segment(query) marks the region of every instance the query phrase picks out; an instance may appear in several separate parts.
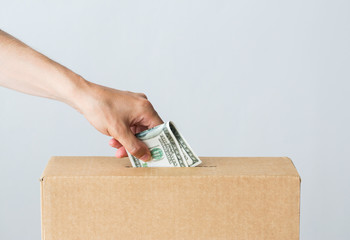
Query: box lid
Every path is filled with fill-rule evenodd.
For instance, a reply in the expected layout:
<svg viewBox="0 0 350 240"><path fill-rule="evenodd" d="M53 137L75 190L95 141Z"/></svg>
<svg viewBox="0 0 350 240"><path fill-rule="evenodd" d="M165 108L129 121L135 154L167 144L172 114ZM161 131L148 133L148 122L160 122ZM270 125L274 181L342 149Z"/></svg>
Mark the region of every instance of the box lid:
<svg viewBox="0 0 350 240"><path fill-rule="evenodd" d="M93 176L113 176L117 177L128 176L148 177L153 176L238 176L282 176L299 177L298 173L290 159L286 157L200 157L203 163L195 168L132 168L128 158L118 159L114 157L100 157L84 156L78 157L66 156L56 156L51 158L42 175L42 179L49 177L70 177Z"/></svg>

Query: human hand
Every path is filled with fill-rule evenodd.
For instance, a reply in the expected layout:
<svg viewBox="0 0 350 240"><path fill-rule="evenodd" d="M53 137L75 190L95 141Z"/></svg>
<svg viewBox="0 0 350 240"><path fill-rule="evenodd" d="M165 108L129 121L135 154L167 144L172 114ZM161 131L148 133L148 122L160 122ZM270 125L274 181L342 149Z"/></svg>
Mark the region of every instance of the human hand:
<svg viewBox="0 0 350 240"><path fill-rule="evenodd" d="M114 137L108 143L113 147L117 148L116 157L120 158L127 156L126 149L134 156L144 161L151 160L151 155L149 149L144 143L135 137L135 134L163 123L162 120L154 109L152 105L147 99L146 95L142 93L136 93L118 90L94 84L90 82L84 81L83 87L81 92L75 96L77 99L75 106L97 130L106 135Z"/></svg>
<svg viewBox="0 0 350 240"><path fill-rule="evenodd" d="M94 127L105 135L114 137L110 142L111 146L118 148L116 156L121 157L127 156L125 148L133 155L145 161L150 159L151 155L146 145L135 137L134 134L163 123L163 122L145 95L141 93L135 93L118 90L101 86L87 81L77 74L39 53L10 35L0 30L0 85L9 88L29 94L53 99L67 103L81 112Z"/></svg>

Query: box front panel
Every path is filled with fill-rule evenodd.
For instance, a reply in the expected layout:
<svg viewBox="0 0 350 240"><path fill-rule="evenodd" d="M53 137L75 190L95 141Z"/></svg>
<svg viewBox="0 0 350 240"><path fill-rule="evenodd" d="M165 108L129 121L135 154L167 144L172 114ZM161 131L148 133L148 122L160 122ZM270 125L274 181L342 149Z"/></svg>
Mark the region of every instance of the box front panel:
<svg viewBox="0 0 350 240"><path fill-rule="evenodd" d="M160 239L260 239L276 240L286 239L293 240L299 238L299 179L295 177L204 177L156 177L96 177L46 178L43 183L43 214L42 218L44 240L79 240L114 240L119 239L128 240L143 239L147 240Z"/></svg>

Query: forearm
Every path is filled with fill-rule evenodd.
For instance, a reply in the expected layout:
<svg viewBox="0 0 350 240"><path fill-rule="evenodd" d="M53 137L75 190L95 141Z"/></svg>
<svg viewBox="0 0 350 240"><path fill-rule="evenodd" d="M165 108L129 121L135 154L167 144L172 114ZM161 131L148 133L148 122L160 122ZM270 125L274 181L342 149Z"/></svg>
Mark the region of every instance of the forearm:
<svg viewBox="0 0 350 240"><path fill-rule="evenodd" d="M0 30L0 85L9 88L29 94L58 100L66 103L76 108L77 107L74 99L78 98L79 89L83 88L88 83L78 75L61 65L44 56L8 34Z"/></svg>
<svg viewBox="0 0 350 240"><path fill-rule="evenodd" d="M9 88L29 94L54 99L67 103L82 113L93 126L103 134L114 137L110 145L118 148L116 156L121 157L127 156L126 150L138 158L145 161L151 158L149 150L145 144L135 137L135 133L157 126L163 122L147 98L144 93L134 93L110 88L98 85L87 81L70 70L39 53L13 37L0 30L0 85Z"/></svg>

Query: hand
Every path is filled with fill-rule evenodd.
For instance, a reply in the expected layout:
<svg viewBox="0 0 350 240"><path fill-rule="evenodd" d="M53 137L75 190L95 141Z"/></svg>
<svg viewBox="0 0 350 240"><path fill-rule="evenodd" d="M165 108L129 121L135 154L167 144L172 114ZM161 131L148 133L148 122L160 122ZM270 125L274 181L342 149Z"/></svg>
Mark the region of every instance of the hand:
<svg viewBox="0 0 350 240"><path fill-rule="evenodd" d="M12 36L0 30L0 86L6 87L29 94L58 100L68 104L80 111L95 128L104 134L114 138L109 142L111 146L118 148L116 156L121 157L127 156L125 148L133 155L145 161L150 159L151 155L146 145L137 139L134 134L163 123L151 104L144 94L128 92L105 87L89 82L67 68L57 63L32 49Z"/></svg>
<svg viewBox="0 0 350 240"><path fill-rule="evenodd" d="M77 99L75 106L97 130L106 135L114 137L108 143L113 147L117 148L116 157L120 158L127 156L126 149L134 156L144 161L151 160L151 155L147 146L141 141L135 137L135 134L163 123L162 119L158 115L151 104L147 99L146 95L142 93L136 93L118 90L91 83L84 80L84 86L80 94L74 95Z"/></svg>

